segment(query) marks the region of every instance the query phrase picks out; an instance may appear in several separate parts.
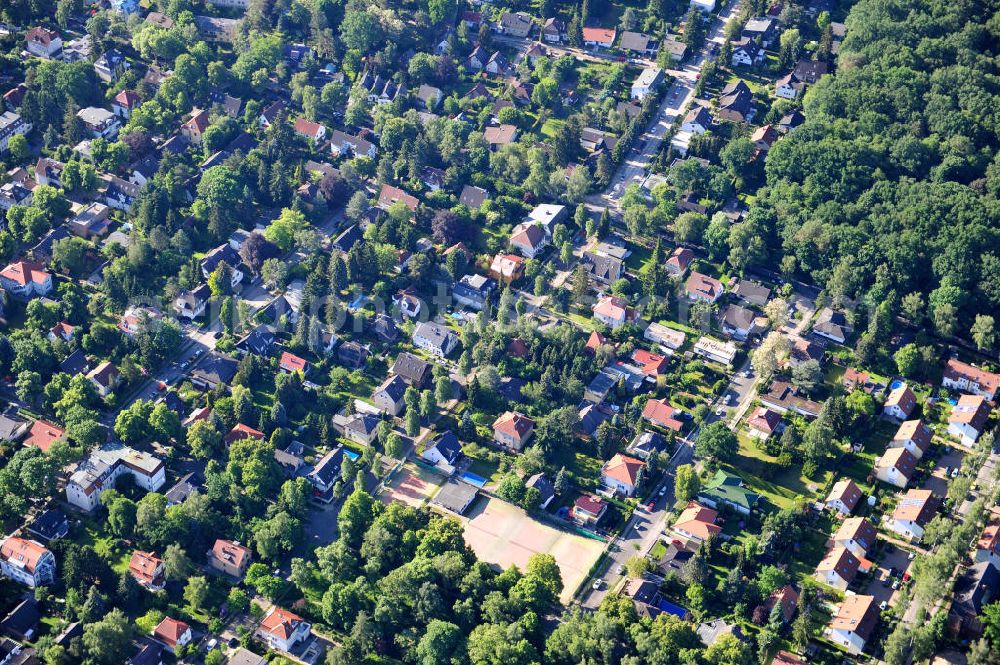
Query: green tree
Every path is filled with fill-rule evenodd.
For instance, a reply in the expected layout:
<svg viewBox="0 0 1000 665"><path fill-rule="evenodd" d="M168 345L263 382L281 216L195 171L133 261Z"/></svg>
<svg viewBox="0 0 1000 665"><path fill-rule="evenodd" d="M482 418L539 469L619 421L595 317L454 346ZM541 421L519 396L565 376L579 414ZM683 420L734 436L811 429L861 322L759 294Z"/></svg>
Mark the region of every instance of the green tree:
<svg viewBox="0 0 1000 665"><path fill-rule="evenodd" d="M695 452L699 457L712 459L723 462L731 461L736 455L738 451L738 442L735 434L721 421L717 421L703 427L695 443Z"/></svg>
<svg viewBox="0 0 1000 665"><path fill-rule="evenodd" d="M988 315L977 314L970 331L973 339L980 351L985 351L993 348L996 341L995 325L994 318Z"/></svg>
<svg viewBox="0 0 1000 665"><path fill-rule="evenodd" d="M692 500L700 490L700 480L693 466L688 464L677 466L675 473L675 482L674 489L675 499L679 502L686 502Z"/></svg>
<svg viewBox="0 0 1000 665"><path fill-rule="evenodd" d="M286 207L281 213L264 231L264 237L284 251L289 251L293 248L296 234L308 228L309 224L302 213Z"/></svg>
<svg viewBox="0 0 1000 665"><path fill-rule="evenodd" d="M458 625L437 619L433 619L428 624L426 630L417 645L416 650L416 657L418 665L451 665L459 661L458 656L465 651L465 637Z"/></svg>
<svg viewBox="0 0 1000 665"><path fill-rule="evenodd" d="M131 655L132 647L132 625L127 616L120 609L114 608L99 620L85 625L82 640L84 648L91 659L100 665L117 665L124 662Z"/></svg>
<svg viewBox="0 0 1000 665"><path fill-rule="evenodd" d="M208 597L209 587L207 579L203 576L196 576L188 579L188 582L184 589L183 595L185 600L190 608L195 611L199 611Z"/></svg>
<svg viewBox="0 0 1000 665"><path fill-rule="evenodd" d="M13 163L18 164L23 163L30 155L30 151L27 140L24 135L19 134L15 134L8 139L8 152Z"/></svg>

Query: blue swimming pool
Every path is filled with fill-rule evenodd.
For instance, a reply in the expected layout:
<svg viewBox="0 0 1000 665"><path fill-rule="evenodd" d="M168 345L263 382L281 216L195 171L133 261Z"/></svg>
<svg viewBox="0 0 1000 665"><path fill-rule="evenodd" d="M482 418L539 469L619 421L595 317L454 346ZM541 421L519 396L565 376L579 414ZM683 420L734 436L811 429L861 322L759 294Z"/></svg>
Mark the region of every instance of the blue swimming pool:
<svg viewBox="0 0 1000 665"><path fill-rule="evenodd" d="M481 488L486 485L487 479L481 477L476 474L469 472L464 472L461 477L463 481Z"/></svg>
<svg viewBox="0 0 1000 665"><path fill-rule="evenodd" d="M360 455L354 452L349 450L345 450L343 455L352 461L357 461L360 457Z"/></svg>
<svg viewBox="0 0 1000 665"><path fill-rule="evenodd" d="M895 379L890 383L889 387L890 391L899 388L904 385L904 381L899 379Z"/></svg>

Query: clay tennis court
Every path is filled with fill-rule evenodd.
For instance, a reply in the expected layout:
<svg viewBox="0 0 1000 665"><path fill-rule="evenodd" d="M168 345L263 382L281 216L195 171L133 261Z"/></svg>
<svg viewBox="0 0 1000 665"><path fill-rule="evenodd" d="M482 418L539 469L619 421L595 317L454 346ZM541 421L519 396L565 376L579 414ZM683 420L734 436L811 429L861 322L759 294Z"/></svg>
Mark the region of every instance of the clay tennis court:
<svg viewBox="0 0 1000 665"><path fill-rule="evenodd" d="M465 540L480 559L505 569L512 564L525 571L529 558L536 553L546 553L554 556L561 572L564 586L561 600L569 603L573 594L603 550L604 543L561 530L534 520L521 509L497 499L480 497L465 515L466 526L464 532Z"/></svg>
<svg viewBox="0 0 1000 665"><path fill-rule="evenodd" d="M438 492L443 481L441 476L418 466L407 463L395 476L385 489L381 493L379 498L386 504L395 501L417 508L422 506Z"/></svg>

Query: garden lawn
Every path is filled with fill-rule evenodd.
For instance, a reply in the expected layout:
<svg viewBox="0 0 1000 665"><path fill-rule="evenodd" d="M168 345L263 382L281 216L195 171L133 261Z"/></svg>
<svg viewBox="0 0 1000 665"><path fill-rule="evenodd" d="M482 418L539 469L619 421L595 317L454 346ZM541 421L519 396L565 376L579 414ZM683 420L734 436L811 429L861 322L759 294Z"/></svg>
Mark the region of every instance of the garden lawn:
<svg viewBox="0 0 1000 665"><path fill-rule="evenodd" d="M824 469L817 478L809 478L803 475L800 467L782 469L777 466L777 458L770 455L756 445L756 441L742 430L737 434L740 446L738 456L733 466L735 471L744 478L748 487L765 496L776 506L783 509L791 507L801 498L815 499L830 479L832 472Z"/></svg>

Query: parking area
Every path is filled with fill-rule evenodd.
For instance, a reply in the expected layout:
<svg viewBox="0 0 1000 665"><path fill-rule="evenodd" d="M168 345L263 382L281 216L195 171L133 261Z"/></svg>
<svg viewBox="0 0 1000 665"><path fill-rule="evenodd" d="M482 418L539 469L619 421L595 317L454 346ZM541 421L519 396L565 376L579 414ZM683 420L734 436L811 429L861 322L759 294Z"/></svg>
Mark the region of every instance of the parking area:
<svg viewBox="0 0 1000 665"><path fill-rule="evenodd" d="M892 587L893 582L898 582L900 586L902 577L912 562L908 559L909 551L893 546L893 551L884 554L877 568L873 567L865 593L874 597L876 602L880 604L885 601L889 607L894 607L899 591L898 587L895 591ZM894 572L895 576L890 574Z"/></svg>
<svg viewBox="0 0 1000 665"><path fill-rule="evenodd" d="M443 476L412 463L407 463L397 472L395 476L385 487L379 497L386 504L395 501L414 507L419 508L429 501L439 490L444 481Z"/></svg>
<svg viewBox="0 0 1000 665"><path fill-rule="evenodd" d="M531 518L524 510L500 500L491 498L479 498L466 513L464 534L466 542L478 558L506 569L512 564L525 571L529 558L536 553L552 554L558 564L563 582L562 602L569 602L577 588L583 581L591 567L603 551L605 543L554 527Z"/></svg>
<svg viewBox="0 0 1000 665"><path fill-rule="evenodd" d="M962 462L966 454L962 449L953 448L948 452L944 453L938 460L935 467L930 476L924 484L922 488L931 490L935 496L942 497L946 496L950 472L961 468Z"/></svg>

